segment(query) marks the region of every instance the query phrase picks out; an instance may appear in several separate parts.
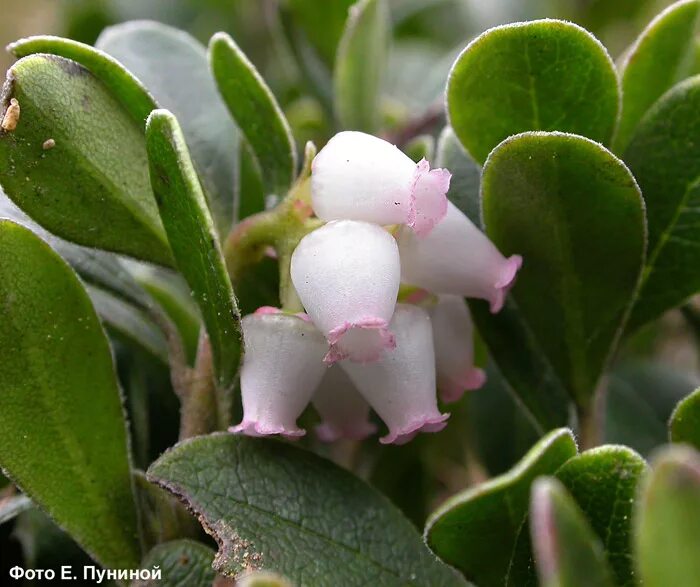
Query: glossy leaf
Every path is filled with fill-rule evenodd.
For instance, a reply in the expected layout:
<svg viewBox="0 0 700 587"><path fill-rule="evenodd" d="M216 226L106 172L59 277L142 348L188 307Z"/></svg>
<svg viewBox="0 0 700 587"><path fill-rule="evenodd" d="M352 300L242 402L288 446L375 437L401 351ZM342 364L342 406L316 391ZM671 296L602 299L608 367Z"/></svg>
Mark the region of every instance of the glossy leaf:
<svg viewBox="0 0 700 587"><path fill-rule="evenodd" d="M464 149L450 127L445 127L438 138L435 166L439 168L446 168L452 173L448 195L449 200L459 208L476 226L481 227L480 181L481 177L481 168Z"/></svg>
<svg viewBox="0 0 700 587"><path fill-rule="evenodd" d="M639 183L646 204L648 225L648 250L641 288L628 327L630 331L659 316L667 310L681 304L685 299L700 290L700 274L694 269L700 262L700 240L696 210L700 203L700 143L697 139L700 128L700 75L681 83L669 91L652 107L638 127L632 140L624 155L624 159Z"/></svg>
<svg viewBox="0 0 700 587"><path fill-rule="evenodd" d="M211 548L193 540L181 539L157 545L148 553L141 565L142 569L150 570L156 567L160 569L162 578L158 580L145 581L139 584L142 587L154 586L163 587L212 587L217 573L211 568L215 553Z"/></svg>
<svg viewBox="0 0 700 587"><path fill-rule="evenodd" d="M206 193L219 234L224 236L232 225L236 161L238 154L238 130L230 117L218 91L208 65L206 48L185 32L153 21L136 21L109 27L102 32L96 43L97 47L116 58L145 85L157 101L159 106L171 110L181 123L188 146Z"/></svg>
<svg viewBox="0 0 700 587"><path fill-rule="evenodd" d="M558 429L550 433L539 441L511 471L448 499L428 520L425 531L426 542L441 559L462 571L467 578L484 587L501 586L508 570L511 555L520 527L527 516L530 486L534 479L541 475L551 475L578 452L570 430Z"/></svg>
<svg viewBox="0 0 700 587"><path fill-rule="evenodd" d="M139 80L120 63L112 57L104 52L89 45L68 39L54 36L34 36L17 41L9 45L8 49L15 57L20 58L35 54L50 54L59 56L80 64L100 80L113 96L119 100L124 107L140 125L144 125L148 114L157 106L153 97Z"/></svg>
<svg viewBox="0 0 700 587"><path fill-rule="evenodd" d="M359 0L351 8L338 48L334 71L334 103L336 116L343 129L377 133L381 124L381 99L389 38L389 21L388 10L385 0Z"/></svg>
<svg viewBox="0 0 700 587"><path fill-rule="evenodd" d="M286 576L295 584L384 585L466 585L456 573L438 561L427 549L411 524L382 496L346 471L313 454L280 442L221 434L187 440L161 456L149 469L149 478L178 495L200 516L200 520L217 539L220 548L214 563L215 569L228 575L239 575L247 566L249 570L273 570Z"/></svg>
<svg viewBox="0 0 700 587"><path fill-rule="evenodd" d="M671 441L675 443L686 443L691 445L700 451L700 389L696 389L694 392L680 402L672 413L669 424Z"/></svg>
<svg viewBox="0 0 700 587"><path fill-rule="evenodd" d="M5 193L31 217L56 235L79 244L101 248L164 264L171 262L170 251L148 180L146 152L142 131L120 104L94 76L77 63L52 55L35 55L19 60L9 71L3 97L5 108L13 97L21 106L20 118L14 131L0 132L0 165L4 171L0 179Z"/></svg>
<svg viewBox="0 0 700 587"><path fill-rule="evenodd" d="M645 483L640 496L636 518L636 550L639 575L645 587L694 587L700 574L700 535L698 531L700 524L700 454L687 447L672 447L659 454L652 464L653 468Z"/></svg>
<svg viewBox="0 0 700 587"><path fill-rule="evenodd" d="M451 125L459 139L478 163L483 164L491 150L507 137L526 131L560 131L578 134L606 144L610 141L617 121L620 98L616 71L607 51L589 32L572 23L553 20L540 20L497 27L489 30L472 42L457 59L450 74L446 91L447 107Z"/></svg>
<svg viewBox="0 0 700 587"><path fill-rule="evenodd" d="M162 219L179 269L191 288L201 311L213 351L215 368L220 384L224 387L230 387L236 374L241 352L240 316L221 250L199 181L189 156L184 137L175 117L165 109L152 112L147 123L146 136L151 180Z"/></svg>
<svg viewBox="0 0 700 587"><path fill-rule="evenodd" d="M530 511L530 522L532 541L541 587L614 587L614 583L600 539L595 535L581 511L562 485L553 478L537 480L533 486Z"/></svg>
<svg viewBox="0 0 700 587"><path fill-rule="evenodd" d="M512 293L519 311L562 382L579 405L585 408L618 338L637 287L645 249L645 228L644 205L635 180L622 162L600 145L581 137L559 133L525 133L506 140L490 155L482 174L482 208L487 234L504 255L521 254L525 262Z"/></svg>
<svg viewBox="0 0 700 587"><path fill-rule="evenodd" d="M622 152L631 138L637 125L655 101L677 82L690 74L696 28L700 7L698 0L682 0L671 5L653 19L626 54L620 68L622 83L622 112L614 143L616 152Z"/></svg>
<svg viewBox="0 0 700 587"><path fill-rule="evenodd" d="M272 93L254 66L231 38L224 33L218 33L210 40L209 51L210 65L220 93L228 109L256 156L260 165L267 194L284 196L291 185L296 171L297 157L295 144L289 125Z"/></svg>
<svg viewBox="0 0 700 587"><path fill-rule="evenodd" d="M0 465L15 483L93 556L100 563L109 568L136 568L140 558L124 413L109 346L88 296L74 273L50 247L24 227L7 220L0 222L0 310L4 318L0 323L0 344L3 360L0 364Z"/></svg>

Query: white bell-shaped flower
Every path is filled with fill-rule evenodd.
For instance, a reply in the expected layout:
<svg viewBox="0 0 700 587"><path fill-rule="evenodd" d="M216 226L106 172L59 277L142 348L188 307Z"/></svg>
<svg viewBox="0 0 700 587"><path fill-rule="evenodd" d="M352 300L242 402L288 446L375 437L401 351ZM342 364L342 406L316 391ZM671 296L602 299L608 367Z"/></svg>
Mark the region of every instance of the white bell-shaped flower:
<svg viewBox="0 0 700 587"><path fill-rule="evenodd" d="M331 347L323 361L330 363L347 358L353 361L368 362L378 360L384 349L395 347L394 337L388 327L395 306L400 280L400 262L398 248L393 237L379 226L363 222L344 220L329 223L305 236L294 251L291 261L291 277L300 299L316 327L325 335Z"/></svg>
<svg viewBox="0 0 700 587"><path fill-rule="evenodd" d="M312 403L323 420L315 429L318 436L323 442L332 442L342 438L356 440L364 439L376 432L376 425L369 421L370 407L364 398L358 391L348 376L339 365L333 365L327 371L312 398Z"/></svg>
<svg viewBox="0 0 700 587"><path fill-rule="evenodd" d="M451 174L445 169L430 170L429 163L424 159L417 164L395 146L375 136L355 131L344 131L335 135L318 154L313 161L311 183L313 209L317 216L324 220L350 219L370 222L382 225L397 224L406 224L419 235L427 235L445 215L447 208L446 194L449 188Z"/></svg>
<svg viewBox="0 0 700 587"><path fill-rule="evenodd" d="M522 264L522 257L518 255L505 258L483 232L478 229L459 209L450 202L446 216L427 237L419 238L411 231L402 228L397 236L401 259L402 279L405 283L427 289L436 294L448 294L485 299L490 303L491 312L496 313L500 310Z"/></svg>
<svg viewBox="0 0 700 587"><path fill-rule="evenodd" d="M379 442L402 444L409 441L419 432L436 432L443 429L450 414L441 414L438 409L436 395L435 356L430 318L425 310L414 305L397 304L391 325L396 337L396 349L385 353L379 361L363 365L347 362L341 364L361 393L389 428L389 433L381 438Z"/></svg>
<svg viewBox="0 0 700 587"><path fill-rule="evenodd" d="M460 399L465 390L479 389L486 381L486 374L482 369L474 367L474 328L469 310L463 298L459 296L449 295L440 295L437 303L430 310L436 361L437 384L441 400L451 403Z"/></svg>
<svg viewBox="0 0 700 587"><path fill-rule="evenodd" d="M322 361L326 348L326 341L305 315L289 315L275 309L266 307L242 319L242 326L245 343L245 353L240 378L243 408L243 421L229 431L254 436L278 434L289 437L303 436L306 432L297 426L296 420L308 404L327 368Z"/></svg>

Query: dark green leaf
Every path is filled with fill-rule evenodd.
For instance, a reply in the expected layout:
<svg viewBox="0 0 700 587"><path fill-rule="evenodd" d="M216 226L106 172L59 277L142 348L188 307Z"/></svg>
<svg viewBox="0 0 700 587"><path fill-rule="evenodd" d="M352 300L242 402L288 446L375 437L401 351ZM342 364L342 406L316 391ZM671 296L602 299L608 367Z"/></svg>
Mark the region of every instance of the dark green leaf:
<svg viewBox="0 0 700 587"><path fill-rule="evenodd" d="M449 126L444 128L438 140L435 166L448 169L452 174L448 196L449 200L459 208L478 227L482 227L481 218L480 191L481 168L464 149L452 130Z"/></svg>
<svg viewBox="0 0 700 587"><path fill-rule="evenodd" d="M27 229L10 221L0 221L0 342L3 360L0 364L0 465L19 487L67 531L99 562L109 568L136 568L140 559L124 414L109 347L96 314L84 289L71 269L42 241Z"/></svg>
<svg viewBox="0 0 700 587"><path fill-rule="evenodd" d="M426 525L425 538L431 549L445 561L462 571L466 577L482 587L502 586L519 530L527 514L531 481L541 475L551 475L577 453L575 441L569 429L559 429L550 433L539 441L512 470L481 485L450 498L431 516Z"/></svg>
<svg viewBox="0 0 700 587"><path fill-rule="evenodd" d="M552 19L508 25L491 29L473 41L457 59L450 74L447 89L447 105L450 122L457 136L478 163L484 163L490 151L508 136L531 130L560 131L578 134L606 144L610 141L617 121L620 100L617 76L613 63L604 47L587 31L572 23Z"/></svg>
<svg viewBox="0 0 700 587"><path fill-rule="evenodd" d="M235 178L235 168L239 141L237 128L231 119L219 94L208 65L206 49L186 32L153 21L137 21L114 26L103 31L96 44L98 48L115 57L147 87L160 106L173 112L181 123L187 143L207 196L220 235L224 237L232 225Z"/></svg>
<svg viewBox="0 0 700 587"><path fill-rule="evenodd" d="M202 314L212 346L215 367L219 382L225 389L230 386L236 374L241 352L240 316L221 250L201 188L187 150L184 137L175 117L166 110L156 110L149 116L146 129L146 139L149 158L151 181L163 222L179 269L191 288Z"/></svg>
<svg viewBox="0 0 700 587"><path fill-rule="evenodd" d="M634 575L632 556L632 520L634 500L640 479L646 470L646 463L637 453L623 446L607 445L587 451L565 463L556 473L556 477L565 485L585 515L593 530L601 540L618 585L622 587L637 585L637 581Z"/></svg>
<svg viewBox="0 0 700 587"><path fill-rule="evenodd" d="M239 575L246 567L281 572L296 584L381 585L466 585L455 572L439 562L427 549L411 524L386 499L347 472L313 454L280 442L221 434L187 440L164 455L149 468L149 478L181 497L200 517L210 533L216 536L221 546L213 567L228 575Z"/></svg>
<svg viewBox="0 0 700 587"><path fill-rule="evenodd" d="M700 273L694 269L700 264L700 234L696 210L700 204L700 143L697 139L700 129L700 76L678 84L661 98L649 111L640 124L625 153L624 158L639 183L646 203L648 226L648 253L640 293L630 318L629 331L657 317L667 310L678 305L700 289Z"/></svg>
<svg viewBox="0 0 700 587"><path fill-rule="evenodd" d="M2 103L6 109L14 97L19 103L22 112L14 131L0 132L0 165L4 170L0 181L6 194L36 221L56 235L80 244L102 248L165 264L171 262L171 256L149 183L145 144L141 128L93 75L77 63L51 55L36 55L21 59L9 70Z"/></svg>
<svg viewBox="0 0 700 587"><path fill-rule="evenodd" d="M142 563L140 568L149 570L158 567L161 571L162 579L139 582L135 587L146 587L150 586L167 587L211 587L217 575L211 566L215 555L213 550L198 542L186 538L157 545L147 555Z"/></svg>
<svg viewBox="0 0 700 587"><path fill-rule="evenodd" d="M30 508L32 504L31 500L26 495L13 495L6 497L0 497L0 525L15 518L16 516Z"/></svg>
<svg viewBox="0 0 700 587"><path fill-rule="evenodd" d="M334 71L334 102L336 116L341 126L345 129L376 133L381 125L381 101L389 38L389 24L388 9L384 0L359 0L351 8L338 49Z"/></svg>
<svg viewBox="0 0 700 587"><path fill-rule="evenodd" d="M679 443L688 443L700 451L700 389L696 389L694 392L680 402L672 413L670 420L670 437L672 442Z"/></svg>
<svg viewBox="0 0 700 587"><path fill-rule="evenodd" d="M267 194L284 196L291 185L296 171L297 157L295 144L289 125L272 93L254 66L230 37L224 33L218 33L210 40L209 55L212 71L222 97L230 112L255 154L260 165Z"/></svg>
<svg viewBox="0 0 700 587"><path fill-rule="evenodd" d="M107 54L91 46L68 39L51 36L35 36L19 40L9 45L8 49L15 57L20 58L39 53L57 55L78 63L92 73L121 103L142 129L149 112L158 106L148 91L123 65Z"/></svg>
<svg viewBox="0 0 700 587"><path fill-rule="evenodd" d="M681 0L668 7L655 18L640 35L631 49L626 54L621 66L622 88L622 111L614 142L616 152L622 152L629 142L637 125L656 100L677 82L689 74L692 63L696 26L700 9L699 0Z"/></svg>
<svg viewBox="0 0 700 587"><path fill-rule="evenodd" d="M238 185L234 206L237 221L240 221L249 216L265 209L265 190L259 165L249 145L242 143L239 152Z"/></svg>
<svg viewBox="0 0 700 587"><path fill-rule="evenodd" d="M562 382L580 406L586 407L618 338L638 283L645 250L644 204L634 179L622 162L600 145L582 137L558 133L525 133L506 140L490 155L482 174L482 209L487 233L504 255L521 254L525 260L512 293L522 316Z"/></svg>
<svg viewBox="0 0 700 587"><path fill-rule="evenodd" d="M652 462L653 470L646 480L639 500L635 526L637 563L640 577L645 587L695 587L700 576L700 532L700 454L687 447L673 447L667 449Z"/></svg>
<svg viewBox="0 0 700 587"><path fill-rule="evenodd" d="M594 533L581 511L562 485L553 478L537 480L533 486L530 510L530 527L541 587L611 587L615 585L600 540Z"/></svg>

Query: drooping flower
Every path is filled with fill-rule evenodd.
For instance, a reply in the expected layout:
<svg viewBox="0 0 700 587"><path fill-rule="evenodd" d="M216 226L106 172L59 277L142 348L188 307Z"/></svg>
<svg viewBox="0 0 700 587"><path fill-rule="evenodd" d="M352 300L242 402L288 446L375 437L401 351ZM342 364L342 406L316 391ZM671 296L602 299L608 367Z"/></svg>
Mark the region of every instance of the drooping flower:
<svg viewBox="0 0 700 587"><path fill-rule="evenodd" d="M382 225L397 224L406 224L419 235L427 235L445 215L447 208L446 194L449 188L451 174L445 169L430 170L429 163L424 159L417 164L395 146L377 137L356 131L345 131L335 135L317 155L312 164L312 205L317 216L324 220L350 219L370 222Z"/></svg>
<svg viewBox="0 0 700 587"><path fill-rule="evenodd" d="M412 231L401 228L397 237L401 258L402 280L408 284L424 288L438 294L448 294L485 299L490 303L491 312L496 313L500 310L522 264L522 257L516 254L506 259L488 238L455 206L450 202L445 217L428 236L419 239Z"/></svg>
<svg viewBox="0 0 700 587"><path fill-rule="evenodd" d="M241 423L231 428L231 432L257 436L278 434L289 437L302 436L306 432L297 426L296 420L306 407L326 370L322 360L327 345L323 337L305 315L289 315L272 308L266 307L242 319L242 326L246 348L241 373L241 389L244 415Z"/></svg>
<svg viewBox="0 0 700 587"><path fill-rule="evenodd" d="M361 393L389 428L389 433L381 438L379 442L402 444L408 442L419 432L436 432L444 428L449 415L440 413L437 406L434 350L430 318L425 310L414 305L398 304L390 325L396 336L396 349L385 353L379 361L363 365L347 362L340 363Z"/></svg>
<svg viewBox="0 0 700 587"><path fill-rule="evenodd" d="M321 417L323 422L316 427L317 436L324 442L331 442L343 438L357 440L363 439L375 433L377 427L369 420L370 406L358 391L348 376L339 365L333 365L327 371L312 398L312 403Z"/></svg>
<svg viewBox="0 0 700 587"><path fill-rule="evenodd" d="M462 297L450 295L440 295L437 303L430 310L436 361L437 384L441 399L446 402L454 402L461 398L465 390L479 389L486 381L486 374L482 369L474 367L474 348L473 341L474 331L471 315Z"/></svg>
<svg viewBox="0 0 700 587"><path fill-rule="evenodd" d="M364 222L344 220L331 222L305 236L294 251L291 261L291 277L300 299L313 322L328 340L330 348L323 361L331 363L347 358L353 361L366 362L377 360L385 348L394 348L395 340L387 326L394 311L400 278L400 263L398 249L394 238L379 226Z"/></svg>

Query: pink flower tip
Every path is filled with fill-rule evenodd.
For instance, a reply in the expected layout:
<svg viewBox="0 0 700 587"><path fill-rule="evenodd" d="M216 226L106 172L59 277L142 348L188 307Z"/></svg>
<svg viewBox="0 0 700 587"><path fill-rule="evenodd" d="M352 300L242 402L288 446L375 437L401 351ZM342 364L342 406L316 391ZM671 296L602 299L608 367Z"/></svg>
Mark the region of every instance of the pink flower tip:
<svg viewBox="0 0 700 587"><path fill-rule="evenodd" d="M254 315L271 315L278 314L282 312L282 310L278 308L270 306L262 306L255 310Z"/></svg>
<svg viewBox="0 0 700 587"><path fill-rule="evenodd" d="M457 380L439 380L438 385L440 393L440 399L446 403L452 403L457 401L463 396L464 392L479 389L484 385L487 379L485 371L479 368L472 367L461 377Z"/></svg>
<svg viewBox="0 0 700 587"><path fill-rule="evenodd" d="M414 174L410 197L410 206L407 221L407 225L412 228L418 236L426 236L445 217L448 207L447 193L450 185L451 173L445 169L430 169L428 161L423 159L417 164Z"/></svg>
<svg viewBox="0 0 700 587"><path fill-rule="evenodd" d="M321 441L328 443L334 442L340 439L358 440L362 440L376 433L377 429L376 425L370 422L361 422L348 427L347 426L342 428L328 422L323 422L315 427L316 434Z"/></svg>
<svg viewBox="0 0 700 587"><path fill-rule="evenodd" d="M253 437L276 435L283 436L290 439L295 439L305 435L306 431L297 427L291 428L287 428L280 426L266 426L260 422L247 420L244 419L240 424L228 428L229 432L235 434L241 434Z"/></svg>
<svg viewBox="0 0 700 587"><path fill-rule="evenodd" d="M518 272L522 266L523 260L520 255L513 255L506 259L501 269L499 278L494 285L495 291L491 299L490 310L493 314L498 313L503 307L506 296L515 283Z"/></svg>
<svg viewBox="0 0 700 587"><path fill-rule="evenodd" d="M352 323L346 322L332 330L327 337L330 347L328 352L322 361L329 365L341 360L348 359L354 362L367 363L378 361L385 349L394 349L396 345L394 334L388 329L388 324L386 320L372 316Z"/></svg>
<svg viewBox="0 0 700 587"><path fill-rule="evenodd" d="M439 414L438 416L430 417L424 417L414 420L397 430L390 430L387 435L379 439L380 443L385 444L393 444L400 445L405 444L412 440L419 432L435 433L440 431L445 428L450 414Z"/></svg>

